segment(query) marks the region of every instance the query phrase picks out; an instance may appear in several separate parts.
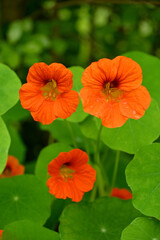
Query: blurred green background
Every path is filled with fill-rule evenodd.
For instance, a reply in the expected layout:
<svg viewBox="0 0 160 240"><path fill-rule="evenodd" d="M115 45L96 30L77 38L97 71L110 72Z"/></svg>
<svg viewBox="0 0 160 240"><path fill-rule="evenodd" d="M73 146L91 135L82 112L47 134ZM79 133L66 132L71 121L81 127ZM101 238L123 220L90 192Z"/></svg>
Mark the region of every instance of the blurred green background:
<svg viewBox="0 0 160 240"><path fill-rule="evenodd" d="M0 26L0 62L6 64L14 70L18 75L24 84L29 67L36 62L44 62L48 64L55 62L63 63L67 67L79 65L85 68L93 61L106 57L111 59L128 51L142 51L160 57L160 2L145 1L149 3L141 3L139 2L132 4L132 0L88 1L80 1L72 0L67 1L31 0L1 0L0 5ZM37 158L39 151L48 144L49 132L40 130L38 124L32 120L28 111L22 109L19 103L4 116L5 120L11 136L12 142L10 150L10 154L14 154L19 158L22 163L25 160L30 163ZM130 2L130 4L123 4L126 2ZM110 2L118 2L114 4Z"/></svg>
<svg viewBox="0 0 160 240"><path fill-rule="evenodd" d="M1 27L0 50L0 61L8 65L15 70L24 83L28 69L33 63L41 61L48 63L55 62L60 62L67 66L78 65L85 67L92 61L105 57L110 58L120 55L127 51L138 50L146 52L160 57L160 8L158 4L128 4L112 4L107 1L100 1L100 5L97 1L89 1L93 4L77 4L80 2L88 2L86 1L78 1L74 0L70 1L28 0L25 1L21 0L1 0Z"/></svg>

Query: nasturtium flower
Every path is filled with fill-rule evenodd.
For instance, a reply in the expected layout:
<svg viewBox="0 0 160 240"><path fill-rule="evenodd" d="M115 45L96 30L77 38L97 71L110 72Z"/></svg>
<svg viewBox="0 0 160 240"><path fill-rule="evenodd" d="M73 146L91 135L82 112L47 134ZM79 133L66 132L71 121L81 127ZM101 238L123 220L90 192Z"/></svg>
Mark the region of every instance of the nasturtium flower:
<svg viewBox="0 0 160 240"><path fill-rule="evenodd" d="M3 231L4 230L0 230L0 240L1 238Z"/></svg>
<svg viewBox="0 0 160 240"><path fill-rule="evenodd" d="M77 91L71 90L73 85L73 76L72 72L63 65L59 63L53 63L49 65L42 62L39 63L36 63L30 67L27 77L27 83L23 84L19 92L20 96L20 99L22 107L30 111L32 116L35 121L39 121L43 124L51 124L57 117L64 119L68 118L73 112L75 112L77 107L79 103L79 97Z"/></svg>
<svg viewBox="0 0 160 240"><path fill-rule="evenodd" d="M77 202L81 201L82 197L83 197L84 193L90 191L93 187L94 183L96 179L96 172L88 163L87 165L88 159L88 155L83 151L79 149L75 149L68 152L63 152L59 154L59 156L51 161L48 166L48 173L52 177L48 179L47 184L49 188L49 192L55 196L57 198L59 198L66 199L67 197L73 199L71 200Z"/></svg>
<svg viewBox="0 0 160 240"><path fill-rule="evenodd" d="M113 188L111 194L112 197L116 197L124 200L131 199L132 199L132 194L129 190L125 189Z"/></svg>
<svg viewBox="0 0 160 240"><path fill-rule="evenodd" d="M120 127L126 122L128 118L137 119L141 118L144 114L146 109L149 107L151 100L150 94L144 86L141 86L142 80L142 72L141 68L138 63L129 58L123 56L119 56L111 60L105 58L93 63L85 69L82 78L82 83L84 87L81 89L80 94L84 110L84 111L101 119L104 126L110 128Z"/></svg>
<svg viewBox="0 0 160 240"><path fill-rule="evenodd" d="M13 156L9 155L8 157L6 166L4 170L0 176L0 178L10 177L18 175L20 175L24 174L24 170L25 170L24 166L20 164L19 163L18 159Z"/></svg>

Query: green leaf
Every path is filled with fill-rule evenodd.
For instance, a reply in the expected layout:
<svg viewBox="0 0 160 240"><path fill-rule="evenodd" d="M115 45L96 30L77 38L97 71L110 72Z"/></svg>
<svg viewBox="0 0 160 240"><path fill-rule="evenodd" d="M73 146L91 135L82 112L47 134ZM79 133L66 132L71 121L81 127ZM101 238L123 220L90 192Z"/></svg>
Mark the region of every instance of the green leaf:
<svg viewBox="0 0 160 240"><path fill-rule="evenodd" d="M39 180L33 175L21 175L13 177L0 179L0 229L3 229L5 225L10 223L14 221L26 219L31 220L40 224L43 225L47 219L50 215L50 210L51 198L46 185Z"/></svg>
<svg viewBox="0 0 160 240"><path fill-rule="evenodd" d="M74 239L75 240L91 240L95 239L102 240L106 239L111 240L116 240L120 239L121 232L135 217L139 216L139 212L133 208L130 200L123 200L116 198L102 198L97 200L93 203L72 204L65 208L60 218L60 228L59 228L62 240Z"/></svg>
<svg viewBox="0 0 160 240"><path fill-rule="evenodd" d="M19 98L19 90L21 86L21 83L18 77L15 72L5 65L0 63L0 101L0 115L4 114L7 111L16 104Z"/></svg>
<svg viewBox="0 0 160 240"><path fill-rule="evenodd" d="M90 115L91 116L89 116L85 119L84 120L84 121L80 123L80 127L83 134L85 136L90 139L97 140L98 131L97 122L96 118Z"/></svg>
<svg viewBox="0 0 160 240"><path fill-rule="evenodd" d="M8 152L10 144L10 136L7 129L5 124L3 120L2 119L1 117L0 119L0 174L2 173L5 167L7 160L8 156Z"/></svg>
<svg viewBox="0 0 160 240"><path fill-rule="evenodd" d="M142 84L147 88L152 98L154 98L158 103L160 107L160 99L159 95L160 83L159 79L160 75L160 60L156 57L152 56L142 52L134 51L136 52L128 52L122 55L131 58L135 61L141 66L143 75L143 80Z"/></svg>
<svg viewBox="0 0 160 240"><path fill-rule="evenodd" d="M14 222L6 226L3 233L2 240L59 240L59 234L56 232L43 227L38 224L27 220L22 220L24 221L20 221Z"/></svg>
<svg viewBox="0 0 160 240"><path fill-rule="evenodd" d="M144 214L147 215L155 217L159 219L160 219L160 202L159 198L160 194L160 144L158 143L153 143L153 144L146 146L142 148L136 153L134 158L128 166L126 170L126 173L127 181L132 190L133 194L133 202L134 206Z"/></svg>
<svg viewBox="0 0 160 240"><path fill-rule="evenodd" d="M63 143L54 143L42 149L39 155L36 166L35 173L37 177L45 182L47 181L48 177L48 172L47 170L48 164L62 152L68 152L73 149L70 146L62 144Z"/></svg>
<svg viewBox="0 0 160 240"><path fill-rule="evenodd" d="M140 217L142 218L137 218L123 231L121 240L159 240L160 238L160 222L155 219L149 218L145 218Z"/></svg>
<svg viewBox="0 0 160 240"><path fill-rule="evenodd" d="M116 150L120 150L129 153L133 154L134 153L140 148L145 145L149 144L156 140L159 136L160 132L160 112L157 103L152 99L150 106L148 110L146 110L145 114L141 119L137 120L132 119L128 119L126 123L121 127L112 129L103 127L102 132L102 139L105 144L111 148Z"/></svg>
<svg viewBox="0 0 160 240"><path fill-rule="evenodd" d="M20 103L20 101L18 101L17 104L10 109L3 115L3 119L8 122L13 122L20 121L24 120L30 116L30 112L23 108L22 107Z"/></svg>
<svg viewBox="0 0 160 240"><path fill-rule="evenodd" d="M73 90L77 91L79 94L80 89L83 87L81 82L81 78L84 70L82 67L75 66L70 68L68 68L72 71L73 75ZM75 113L74 113L68 118L67 119L68 121L75 122L80 122L84 120L88 115L88 113L85 113L83 110L83 108L81 100L79 98L80 102Z"/></svg>
<svg viewBox="0 0 160 240"><path fill-rule="evenodd" d="M16 157L19 161L19 162L23 163L25 159L26 149L26 147L23 142L19 133L18 132L18 126L11 124L9 124L7 125L11 140L11 144L9 149L9 153L8 154L13 156Z"/></svg>
<svg viewBox="0 0 160 240"><path fill-rule="evenodd" d="M51 134L54 139L56 139L60 142L64 143L68 145L72 145L73 144L70 132L67 125L65 121L59 120L55 120L52 124L48 125L44 125L40 124L40 127L41 129L50 131ZM83 136L80 129L79 125L76 123L69 123L71 127L75 137L76 142L81 146L82 145L84 140L83 141Z"/></svg>

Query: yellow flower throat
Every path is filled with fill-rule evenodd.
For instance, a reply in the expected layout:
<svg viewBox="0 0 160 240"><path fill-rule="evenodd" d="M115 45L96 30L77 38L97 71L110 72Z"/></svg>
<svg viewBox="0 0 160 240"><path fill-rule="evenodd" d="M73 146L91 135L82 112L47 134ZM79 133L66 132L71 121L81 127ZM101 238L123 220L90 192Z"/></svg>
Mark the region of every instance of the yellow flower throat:
<svg viewBox="0 0 160 240"><path fill-rule="evenodd" d="M44 99L49 99L54 101L59 93L57 88L57 84L55 80L49 80L49 82L41 88L41 90L43 93Z"/></svg>

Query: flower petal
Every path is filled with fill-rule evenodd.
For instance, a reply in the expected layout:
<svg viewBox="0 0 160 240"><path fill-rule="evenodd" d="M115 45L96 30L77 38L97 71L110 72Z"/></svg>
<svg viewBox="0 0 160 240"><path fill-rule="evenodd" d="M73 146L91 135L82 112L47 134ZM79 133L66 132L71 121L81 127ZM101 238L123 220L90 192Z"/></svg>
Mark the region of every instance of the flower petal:
<svg viewBox="0 0 160 240"><path fill-rule="evenodd" d="M38 111L32 112L31 113L31 114L35 121L38 121L45 125L46 124L51 124L57 117L55 116L54 107L55 103L56 102L52 101L45 100L39 108Z"/></svg>
<svg viewBox="0 0 160 240"><path fill-rule="evenodd" d="M117 73L117 69L115 64L112 60L104 58L105 59L101 59L97 62L94 62L89 66L86 68L83 74L82 79L82 83L84 87L89 87L95 89L102 89L105 82L109 81L113 81L115 78Z"/></svg>
<svg viewBox="0 0 160 240"><path fill-rule="evenodd" d="M79 149L75 149L71 150L67 155L67 158L69 158L71 163L71 166L77 169L79 167L80 167L88 162L88 157L87 153Z"/></svg>
<svg viewBox="0 0 160 240"><path fill-rule="evenodd" d="M112 102L110 103L106 103L106 104L103 111L101 115L102 125L106 126L104 127L113 128L119 127L122 126L127 120L129 118L123 115L122 114L120 110L119 102L112 103Z"/></svg>
<svg viewBox="0 0 160 240"><path fill-rule="evenodd" d="M82 165L84 166L80 168L82 169L77 170L74 176L73 180L77 188L82 191L86 192L90 191L93 187L94 183L96 179L96 173L95 169L94 169L88 164L86 165Z"/></svg>
<svg viewBox="0 0 160 240"><path fill-rule="evenodd" d="M73 90L70 91L66 93L59 94L56 99L54 108L55 110L55 115L63 119L67 118L72 115L71 114L75 112L79 103L79 97L77 92Z"/></svg>
<svg viewBox="0 0 160 240"><path fill-rule="evenodd" d="M30 111L37 111L42 104L44 100L44 98L40 89L40 87L34 84L30 83L25 83L27 84L23 84L19 92L20 99L22 107Z"/></svg>
<svg viewBox="0 0 160 240"><path fill-rule="evenodd" d="M46 64L42 62L38 63L36 63L32 65L29 69L29 71L27 77L27 82L31 82L37 84L41 84L43 83L44 85L47 80L51 80L52 78L51 72L49 66Z"/></svg>
<svg viewBox="0 0 160 240"><path fill-rule="evenodd" d="M116 81L117 80L119 84L119 89L126 91L130 91L140 86L142 82L142 70L139 64L134 61L130 58L128 58L123 56L119 56L112 60L116 65L118 70L117 71Z"/></svg>
<svg viewBox="0 0 160 240"><path fill-rule="evenodd" d="M97 117L100 117L101 113L102 109L103 111L103 106L106 102L106 99L104 94L102 94L100 90L83 87L80 92L80 96L82 101L84 111L93 115Z"/></svg>
<svg viewBox="0 0 160 240"><path fill-rule="evenodd" d="M71 90L73 85L73 76L72 72L68 69L62 64L58 63L53 63L49 65L49 69L50 69L52 75L52 79L56 81L57 83L57 85L58 91L62 93L63 92L67 92Z"/></svg>
<svg viewBox="0 0 160 240"><path fill-rule="evenodd" d="M136 119L137 119L141 118L144 114L146 109L148 109L149 105L150 105L151 99L150 95L148 91L144 86L140 86L140 87L130 92L125 92L120 102L120 110L123 115L129 118Z"/></svg>

